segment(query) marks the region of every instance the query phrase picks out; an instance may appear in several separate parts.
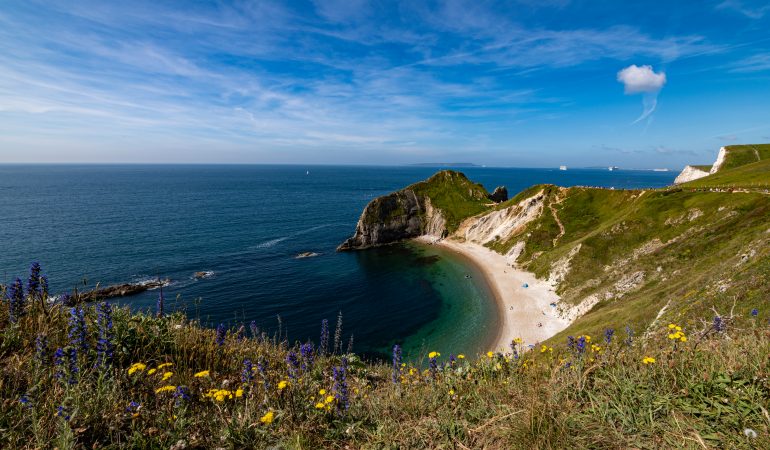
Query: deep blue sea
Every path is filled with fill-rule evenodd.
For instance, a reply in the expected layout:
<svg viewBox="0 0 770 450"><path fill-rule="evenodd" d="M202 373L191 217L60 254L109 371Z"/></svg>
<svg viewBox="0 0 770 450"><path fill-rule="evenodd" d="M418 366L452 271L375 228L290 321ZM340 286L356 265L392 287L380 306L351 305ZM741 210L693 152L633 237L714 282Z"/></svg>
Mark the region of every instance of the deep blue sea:
<svg viewBox="0 0 770 450"><path fill-rule="evenodd" d="M412 356L423 350L473 354L481 351L494 333L496 311L486 287L470 266L456 256L428 246L400 245L351 253L335 253L335 247L352 233L361 211L371 199L431 176L438 168L412 167L220 165L0 165L0 280L6 282L27 272L31 260L39 260L50 279L53 292L162 277L173 281L164 291L168 308L179 308L211 327L223 322L233 327L254 320L266 333L276 333L280 314L283 332L291 340L318 340L320 321L327 317L333 329L337 313L342 311L345 346L354 334L354 350L373 356L385 354L394 343L401 343ZM487 168L473 167L460 170L490 190L505 184L511 195L536 183L627 188L659 187L673 183L675 172ZM154 309L158 290L118 301L140 310ZM213 271L211 278L194 280L194 272ZM296 259L299 252L319 252L317 257Z"/></svg>

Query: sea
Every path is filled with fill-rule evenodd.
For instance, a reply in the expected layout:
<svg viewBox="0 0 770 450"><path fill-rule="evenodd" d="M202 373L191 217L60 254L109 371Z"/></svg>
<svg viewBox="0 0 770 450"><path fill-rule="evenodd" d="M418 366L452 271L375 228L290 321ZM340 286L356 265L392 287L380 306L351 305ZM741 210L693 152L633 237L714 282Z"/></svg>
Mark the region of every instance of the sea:
<svg viewBox="0 0 770 450"><path fill-rule="evenodd" d="M386 358L395 343L402 346L407 357L415 360L428 351L472 355L484 351L496 334L497 312L489 288L474 267L456 254L431 246L406 243L361 251L337 253L334 248L353 233L363 207L374 198L430 177L439 167L408 166L205 165L0 165L0 281L7 283L18 276L24 278L32 261L40 262L55 294L107 285L169 278L170 284L163 289L167 311L179 310L206 326L215 327L221 323L233 329L255 322L261 333L293 342L319 341L320 321L327 319L333 334L341 316L341 344L371 359ZM506 186L511 196L533 184L582 185L622 188L653 188L672 184L676 172L593 169L541 169L466 167L459 170L491 191L497 186ZM151 290L138 295L113 300L136 311L154 312L159 290ZM304 251L318 255L298 259ZM195 272L207 272L207 277L195 278Z"/></svg>

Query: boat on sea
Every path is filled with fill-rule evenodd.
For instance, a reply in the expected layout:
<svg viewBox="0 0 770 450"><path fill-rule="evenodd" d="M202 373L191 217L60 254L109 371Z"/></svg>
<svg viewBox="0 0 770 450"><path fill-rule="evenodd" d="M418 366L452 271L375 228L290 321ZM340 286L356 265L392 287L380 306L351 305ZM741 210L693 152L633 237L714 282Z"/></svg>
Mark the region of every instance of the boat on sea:
<svg viewBox="0 0 770 450"><path fill-rule="evenodd" d="M559 165L559 170L561 171L565 171L567 170L567 166L565 165L561 165L560 167Z"/></svg>
<svg viewBox="0 0 770 450"><path fill-rule="evenodd" d="M610 171L615 171L619 169L617 166L609 166L608 169Z"/></svg>

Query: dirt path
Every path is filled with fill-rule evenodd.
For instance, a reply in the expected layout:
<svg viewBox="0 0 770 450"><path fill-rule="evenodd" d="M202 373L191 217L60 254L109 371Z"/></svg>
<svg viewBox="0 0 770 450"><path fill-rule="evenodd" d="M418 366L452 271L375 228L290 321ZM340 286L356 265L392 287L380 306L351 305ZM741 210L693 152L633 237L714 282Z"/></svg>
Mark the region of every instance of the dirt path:
<svg viewBox="0 0 770 450"><path fill-rule="evenodd" d="M557 205L563 202L565 196L561 196L561 191L557 196L557 200L554 202L549 202L548 206L560 230L559 234L553 239L553 246L555 247L558 241L565 233L565 229L562 223L559 218L554 205Z"/></svg>

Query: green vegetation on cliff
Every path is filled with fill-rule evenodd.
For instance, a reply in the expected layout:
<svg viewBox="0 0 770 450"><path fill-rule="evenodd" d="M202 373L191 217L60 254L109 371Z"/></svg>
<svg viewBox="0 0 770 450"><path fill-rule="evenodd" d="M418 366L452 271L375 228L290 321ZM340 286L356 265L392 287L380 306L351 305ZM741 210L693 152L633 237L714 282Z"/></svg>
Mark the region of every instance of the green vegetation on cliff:
<svg viewBox="0 0 770 450"><path fill-rule="evenodd" d="M448 170L444 170L437 173L426 180L414 184L406 188L413 190L415 194L427 196L433 205L441 210L446 221L446 226L449 233L455 231L463 219L485 211L490 203L487 190L480 184L471 182L463 173Z"/></svg>
<svg viewBox="0 0 770 450"><path fill-rule="evenodd" d="M770 159L770 144L749 144L745 145L734 145L725 147L726 153L724 161L719 170L727 170L753 163Z"/></svg>
<svg viewBox="0 0 770 450"><path fill-rule="evenodd" d="M745 164L729 169L723 169L714 174L680 185L682 188L723 188L746 189L770 189L770 156L769 158Z"/></svg>

